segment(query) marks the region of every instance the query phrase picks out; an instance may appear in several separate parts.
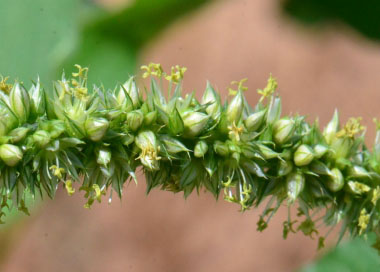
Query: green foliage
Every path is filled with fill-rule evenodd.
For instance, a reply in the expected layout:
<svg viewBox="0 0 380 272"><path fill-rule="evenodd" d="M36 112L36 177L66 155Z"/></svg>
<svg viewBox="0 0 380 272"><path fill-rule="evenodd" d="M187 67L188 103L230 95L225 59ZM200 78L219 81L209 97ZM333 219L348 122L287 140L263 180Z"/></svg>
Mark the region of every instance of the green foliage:
<svg viewBox="0 0 380 272"><path fill-rule="evenodd" d="M380 258L377 251L369 246L367 242L362 239L357 238L351 241L345 242L332 249L319 260L316 263L309 265L301 270L299 272L334 272L338 271L353 272L362 271L371 272L375 272L379 270L380 264Z"/></svg>
<svg viewBox="0 0 380 272"><path fill-rule="evenodd" d="M282 3L285 12L305 24L316 24L321 25L338 21L343 23L354 29L366 37L373 40L378 41L380 40L380 19L379 15L380 11L380 5L379 1L375 0L364 1L364 2L353 0L287 0Z"/></svg>

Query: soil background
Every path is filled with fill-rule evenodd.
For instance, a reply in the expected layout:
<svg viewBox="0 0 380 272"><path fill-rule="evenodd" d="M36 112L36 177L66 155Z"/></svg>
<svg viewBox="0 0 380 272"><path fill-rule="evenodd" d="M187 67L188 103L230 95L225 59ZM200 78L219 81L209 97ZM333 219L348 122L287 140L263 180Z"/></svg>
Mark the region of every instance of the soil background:
<svg viewBox="0 0 380 272"><path fill-rule="evenodd" d="M94 205L91 210L82 209L84 202L81 192L69 198L62 189L54 201L46 201L27 218L17 230L17 239L7 254L5 265L0 270L6 272L97 271L226 271L257 271L274 272L291 271L318 257L317 242L300 234L290 235L286 242L282 238L282 222L287 214L283 208L270 223L269 228L262 233L255 231L260 209L240 213L236 205L214 200L210 194L191 195L186 201L181 195L156 190L146 197L144 180L140 174L138 187L132 184L125 187L123 200L114 199L111 205L104 203ZM352 116L362 116L364 124L368 126L369 145L375 135L371 117L380 117L380 57L378 44L369 42L350 30L336 23L332 26L321 29L306 29L295 23L281 13L278 0L226 0L216 2L176 23L145 49L141 63L161 62L166 70L176 64L188 67L184 83L186 91L196 91L199 98L206 85L206 78L227 98L227 88L232 80L249 79L247 83L249 90L246 95L252 105L259 99L255 89L264 87L270 72L279 80L279 91L283 99L283 114L307 114L311 122L318 116L321 124L326 124L331 117L335 108L339 109L343 121ZM333 244L335 240L330 239L328 244Z"/></svg>

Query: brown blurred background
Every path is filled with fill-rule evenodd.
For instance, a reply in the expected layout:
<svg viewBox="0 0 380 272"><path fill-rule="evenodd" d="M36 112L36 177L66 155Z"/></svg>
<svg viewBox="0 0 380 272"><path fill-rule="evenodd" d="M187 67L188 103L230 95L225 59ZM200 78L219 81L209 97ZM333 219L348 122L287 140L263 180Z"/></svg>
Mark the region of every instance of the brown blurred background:
<svg viewBox="0 0 380 272"><path fill-rule="evenodd" d="M168 192L154 191L147 197L143 178L140 174L138 186L131 184L125 188L123 201L114 198L111 205L104 203L96 205L90 210L82 209L84 200L80 193L70 197L61 189L54 201L47 200L17 227L12 237L14 242L7 252L5 262L1 270L7 272L30 271L48 272L55 271L116 271L270 271L292 271L318 256L317 242L299 234L290 236L285 242L282 238L282 222L285 217L285 209L278 213L263 233L256 232L256 224L260 210L254 210L240 213L236 205L214 200L210 194L193 195L186 200L180 194L174 195ZM368 126L369 145L374 137L372 117L380 117L380 63L379 44L367 40L343 25L336 24L322 31L303 27L280 13L279 0L227 0L214 2L171 26L157 39L144 48L141 63L160 62L168 70L171 65L179 64L188 67L184 83L186 91L196 90L199 97L205 86L207 78L226 98L229 82L247 77L249 90L246 94L252 105L257 101L256 89L264 87L270 72L278 79L284 114L307 114L312 122L318 115L323 126L330 119L335 108L339 108L343 122L352 116L362 116L364 124Z"/></svg>

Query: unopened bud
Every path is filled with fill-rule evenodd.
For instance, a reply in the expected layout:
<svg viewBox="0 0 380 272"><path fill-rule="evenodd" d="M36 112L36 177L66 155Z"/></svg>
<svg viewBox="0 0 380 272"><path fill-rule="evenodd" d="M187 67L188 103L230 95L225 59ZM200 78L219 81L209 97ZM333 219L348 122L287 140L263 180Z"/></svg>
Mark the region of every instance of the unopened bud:
<svg viewBox="0 0 380 272"><path fill-rule="evenodd" d="M328 150L328 146L327 148L326 146L321 144L318 144L314 146L313 151L314 149L314 154L315 158L319 159L320 158L324 156Z"/></svg>
<svg viewBox="0 0 380 272"><path fill-rule="evenodd" d="M183 143L176 139L172 137L165 135L164 135L160 137L160 141L165 144L164 145L166 149L169 153L173 153L173 154L181 152L188 152L190 151Z"/></svg>
<svg viewBox="0 0 380 272"><path fill-rule="evenodd" d="M44 130L37 130L32 136L32 138L35 144L39 147L44 147L50 142L51 138L50 134Z"/></svg>
<svg viewBox="0 0 380 272"><path fill-rule="evenodd" d="M13 87L9 95L11 108L18 118L20 122L21 123L25 123L28 118L29 118L30 106L30 99L28 94L24 87L20 84L16 82Z"/></svg>
<svg viewBox="0 0 380 272"><path fill-rule="evenodd" d="M136 131L142 124L144 119L144 116L141 110L134 110L136 111L132 111L127 114L127 121L128 126L132 131Z"/></svg>
<svg viewBox="0 0 380 272"><path fill-rule="evenodd" d="M292 173L287 176L287 195L291 202L293 202L298 198L299 194L303 191L305 184L305 180L304 176L300 173Z"/></svg>
<svg viewBox="0 0 380 272"><path fill-rule="evenodd" d="M355 165L349 169L349 175L350 177L359 178L370 178L370 176L367 170L361 166Z"/></svg>
<svg viewBox="0 0 380 272"><path fill-rule="evenodd" d="M128 133L129 134L124 135L122 138L122 144L126 146L127 146L134 142L134 138L135 140L134 136Z"/></svg>
<svg viewBox="0 0 380 272"><path fill-rule="evenodd" d="M30 88L31 108L31 112L34 117L41 116L45 114L46 110L45 101L46 101L45 94L44 90L41 88L39 79L38 77L37 83L33 85L31 89Z"/></svg>
<svg viewBox="0 0 380 272"><path fill-rule="evenodd" d="M11 139L12 143L16 143L24 139L29 131L31 129L24 127L19 127L9 132L9 136L11 136Z"/></svg>
<svg viewBox="0 0 380 272"><path fill-rule="evenodd" d="M88 118L85 123L85 130L88 137L93 141L98 141L102 139L106 132L109 126L109 123L107 119L98 117L100 118Z"/></svg>
<svg viewBox="0 0 380 272"><path fill-rule="evenodd" d="M140 104L140 93L135 80L134 81L134 77L130 77L128 81L124 83L119 92L118 97L118 101L121 105L124 101L125 99L125 97L124 90L128 93L128 94L132 101L134 107L137 108ZM125 89L123 90L122 88L124 88Z"/></svg>
<svg viewBox="0 0 380 272"><path fill-rule="evenodd" d="M242 113L244 105L243 100L243 94L241 90L240 89L228 106L227 109L226 113L227 121L231 124L235 122L236 124L239 123Z"/></svg>
<svg viewBox="0 0 380 272"><path fill-rule="evenodd" d="M343 188L344 184L344 178L341 172L338 168L333 168L329 177L329 179L327 182L327 186L332 192L336 192L341 190Z"/></svg>
<svg viewBox="0 0 380 272"><path fill-rule="evenodd" d="M202 105L209 104L206 108L206 112L214 119L218 118L220 114L221 110L220 99L219 95L218 95L210 84L211 83L207 82L207 86L201 101Z"/></svg>
<svg viewBox="0 0 380 272"><path fill-rule="evenodd" d="M329 123L327 125L324 130L323 135L327 143L327 144L331 144L335 136L338 131L339 127L339 117L338 112L339 111L335 110L333 117Z"/></svg>
<svg viewBox="0 0 380 272"><path fill-rule="evenodd" d="M11 167L16 165L22 160L23 156L23 154L21 150L18 146L10 144L4 144L0 146L0 158L3 160L6 165L11 166Z"/></svg>
<svg viewBox="0 0 380 272"><path fill-rule="evenodd" d="M157 111L152 111L154 112L150 112L144 115L144 121L143 121L145 125L150 125L156 121L157 117Z"/></svg>
<svg viewBox="0 0 380 272"><path fill-rule="evenodd" d="M261 110L261 111L254 113L248 116L244 122L245 126L246 127L248 131L255 131L260 127L263 122L264 118L265 118L266 110Z"/></svg>
<svg viewBox="0 0 380 272"><path fill-rule="evenodd" d="M200 157L204 157L205 153L206 154L208 150L208 146L206 142L204 141L198 141L196 145L195 144L194 152L194 156L200 158Z"/></svg>
<svg viewBox="0 0 380 272"><path fill-rule="evenodd" d="M279 176L283 176L287 175L291 172L293 168L293 164L289 161L280 161L279 166L277 171L278 175Z"/></svg>
<svg viewBox="0 0 380 272"><path fill-rule="evenodd" d="M108 148L104 147L103 147L99 149L97 153L97 163L101 165L107 166L108 164L111 160L112 153L111 152Z"/></svg>
<svg viewBox="0 0 380 272"><path fill-rule="evenodd" d="M278 144L283 144L287 142L293 135L295 128L295 121L291 119L287 118L283 118L281 119L276 121L273 128L274 132L274 141Z"/></svg>
<svg viewBox="0 0 380 272"><path fill-rule="evenodd" d="M209 115L199 112L187 112L182 116L185 128L185 134L192 137L196 136L201 133L204 129L209 119Z"/></svg>
<svg viewBox="0 0 380 272"><path fill-rule="evenodd" d="M333 152L335 159L346 158L349 154L351 150L353 142L352 139L351 139L347 137L343 137L339 138L334 138L332 141L331 145L331 149Z"/></svg>
<svg viewBox="0 0 380 272"><path fill-rule="evenodd" d="M314 159L313 150L308 146L304 144L303 144L299 146L295 152L294 157L294 162L296 166L303 166L307 165Z"/></svg>
<svg viewBox="0 0 380 272"><path fill-rule="evenodd" d="M224 143L220 141L215 141L214 146L214 151L219 155L223 156L227 156L229 154L229 150L228 146Z"/></svg>

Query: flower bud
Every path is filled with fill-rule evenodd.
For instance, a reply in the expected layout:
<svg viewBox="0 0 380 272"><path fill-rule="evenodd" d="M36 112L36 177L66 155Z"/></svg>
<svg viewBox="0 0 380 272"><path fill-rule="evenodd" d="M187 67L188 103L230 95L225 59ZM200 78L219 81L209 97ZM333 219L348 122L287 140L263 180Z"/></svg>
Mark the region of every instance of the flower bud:
<svg viewBox="0 0 380 272"><path fill-rule="evenodd" d="M352 144L353 144L352 139L351 139L347 137L342 137L338 138L335 138L332 140L331 147L332 152L333 150L334 157L335 159L346 158L349 154L351 150Z"/></svg>
<svg viewBox="0 0 380 272"><path fill-rule="evenodd" d="M135 108L139 107L140 103L140 93L135 80L134 81L134 77L130 77L127 82L125 82L121 88L118 94L117 101L118 99L119 104L122 104L125 100L126 99L125 96L124 90L128 93L128 94L132 101L133 105ZM122 88L124 88L125 89L123 90Z"/></svg>
<svg viewBox="0 0 380 272"><path fill-rule="evenodd" d="M30 100L29 96L27 92L23 86L17 82L16 82L13 87L11 91L9 96L10 100L10 105L12 110L18 118L20 123L25 123L29 116L30 108Z"/></svg>
<svg viewBox="0 0 380 272"><path fill-rule="evenodd" d="M127 119L126 121L128 126L132 131L136 131L142 124L144 119L144 116L141 110L134 110L136 111L132 111L127 114Z"/></svg>
<svg viewBox="0 0 380 272"><path fill-rule="evenodd" d="M29 131L31 129L24 127L21 127L14 129L11 131L10 130L9 136L11 136L12 143L16 143L24 139Z"/></svg>
<svg viewBox="0 0 380 272"><path fill-rule="evenodd" d="M294 120L287 118L283 118L279 120L277 120L274 124L273 131L274 141L278 144L283 144L287 142L293 135L295 128L295 124Z"/></svg>
<svg viewBox="0 0 380 272"><path fill-rule="evenodd" d="M333 117L329 123L327 125L324 130L323 135L327 143L327 144L331 144L333 139L334 139L337 132L338 132L339 126L339 117L338 112L339 111L335 110Z"/></svg>
<svg viewBox="0 0 380 272"><path fill-rule="evenodd" d="M286 179L287 185L287 195L291 202L293 202L298 198L299 194L303 191L305 184L305 180L304 176L300 173L292 173L287 176L287 181Z"/></svg>
<svg viewBox="0 0 380 272"><path fill-rule="evenodd" d="M40 123L40 127L41 129L46 131L49 132L50 136L50 137L54 139L59 137L65 130L66 129L65 126L64 122L61 120L48 120L50 121L45 121Z"/></svg>
<svg viewBox="0 0 380 272"><path fill-rule="evenodd" d="M155 122L156 122L157 118L157 111L152 111L154 112L150 112L144 115L144 119L143 123L146 125L150 125Z"/></svg>
<svg viewBox="0 0 380 272"><path fill-rule="evenodd" d="M196 145L195 144L194 152L194 156L199 158L204 157L204 156L207 152L208 150L208 146L206 142L202 140L203 141L198 141Z"/></svg>
<svg viewBox="0 0 380 272"><path fill-rule="evenodd" d="M207 86L201 101L202 105L209 104L206 108L206 112L215 120L216 119L220 116L221 110L220 99L219 95L218 95L210 84L211 83L207 82Z"/></svg>
<svg viewBox="0 0 380 272"><path fill-rule="evenodd" d="M318 144L314 146L313 151L314 149L314 154L315 158L319 159L320 158L324 156L328 150L328 146L327 148L326 146L321 144Z"/></svg>
<svg viewBox="0 0 380 272"><path fill-rule="evenodd" d="M141 131L137 136L135 140L136 146L141 149L141 152L139 157L138 157L143 165L150 170L154 171L159 170L159 163L160 157L158 157L159 148L155 134L151 131Z"/></svg>
<svg viewBox="0 0 380 272"><path fill-rule="evenodd" d="M268 147L262 144L257 144L262 155L265 159L279 158L279 153L278 153L274 151Z"/></svg>
<svg viewBox="0 0 380 272"><path fill-rule="evenodd" d="M240 89L228 106L226 112L227 121L231 124L234 122L237 124L239 121L241 117L244 105L243 100L243 95L241 90Z"/></svg>
<svg viewBox="0 0 380 272"><path fill-rule="evenodd" d="M308 146L304 144L301 144L297 149L294 154L294 162L296 166L303 166L307 165L314 159L313 150Z"/></svg>
<svg viewBox="0 0 380 272"><path fill-rule="evenodd" d="M338 168L333 168L329 177L329 179L327 182L327 186L332 192L336 192L341 190L343 188L344 184L344 178L341 172Z"/></svg>
<svg viewBox="0 0 380 272"><path fill-rule="evenodd" d="M370 178L370 176L367 170L361 166L355 165L349 169L349 175L350 177L359 178Z"/></svg>
<svg viewBox="0 0 380 272"><path fill-rule="evenodd" d="M0 146L0 158L3 160L6 165L11 166L11 167L16 165L22 160L23 156L23 154L21 150L18 146L10 144L4 144Z"/></svg>
<svg viewBox="0 0 380 272"><path fill-rule="evenodd" d="M188 111L190 112L185 112L183 116L182 116L184 124L185 130L185 134L188 136L192 137L196 136L202 132L206 125L209 119L209 115L199 112L194 112Z"/></svg>
<svg viewBox="0 0 380 272"><path fill-rule="evenodd" d="M280 161L279 166L277 171L278 175L279 176L283 176L287 175L291 172L293 168L293 164L289 161Z"/></svg>
<svg viewBox="0 0 380 272"><path fill-rule="evenodd" d="M246 127L248 131L255 131L260 127L263 122L266 112L266 110L261 110L261 111L253 113L248 116L244 122L245 126Z"/></svg>
<svg viewBox="0 0 380 272"><path fill-rule="evenodd" d="M97 153L97 163L106 167L111 160L112 153L111 152L108 148L103 147L99 149Z"/></svg>
<svg viewBox="0 0 380 272"><path fill-rule="evenodd" d="M215 141L214 146L214 151L219 155L223 156L227 156L229 154L229 150L228 146L224 143L220 141Z"/></svg>
<svg viewBox="0 0 380 272"><path fill-rule="evenodd" d="M126 146L127 146L134 142L134 138L135 140L134 136L128 133L129 134L124 135L122 138L122 144Z"/></svg>
<svg viewBox="0 0 380 272"><path fill-rule="evenodd" d="M106 132L109 126L109 123L107 119L98 117L100 118L88 118L85 123L85 130L88 137L93 141L98 141L102 139Z"/></svg>
<svg viewBox="0 0 380 272"><path fill-rule="evenodd" d="M188 152L190 151L183 143L176 139L172 137L165 135L164 135L160 137L160 141L165 144L164 145L166 149L169 153L173 153L173 154L181 152Z"/></svg>
<svg viewBox="0 0 380 272"><path fill-rule="evenodd" d="M31 89L30 88L31 108L31 112L34 117L40 116L44 115L46 110L45 101L46 101L45 94L44 90L41 88L40 84L40 80L38 77L37 83L33 85Z"/></svg>
<svg viewBox="0 0 380 272"><path fill-rule="evenodd" d="M32 138L35 144L39 147L45 147L50 142L51 138L50 134L44 130L37 130L32 136Z"/></svg>

